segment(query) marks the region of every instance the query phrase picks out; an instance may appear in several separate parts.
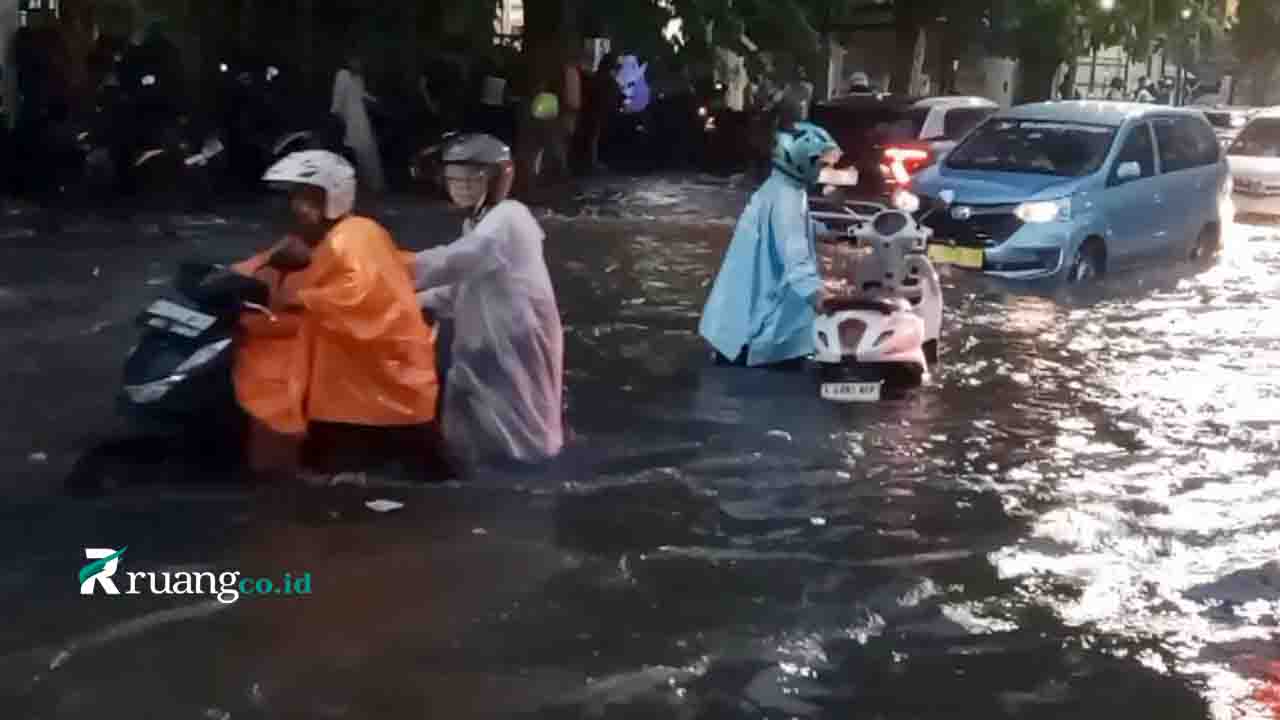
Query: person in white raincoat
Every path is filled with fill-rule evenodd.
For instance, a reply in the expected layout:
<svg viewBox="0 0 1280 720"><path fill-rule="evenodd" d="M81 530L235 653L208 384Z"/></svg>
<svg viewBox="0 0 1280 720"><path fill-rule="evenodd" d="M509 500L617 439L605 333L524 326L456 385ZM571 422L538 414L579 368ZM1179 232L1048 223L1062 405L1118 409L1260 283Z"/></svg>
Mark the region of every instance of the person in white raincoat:
<svg viewBox="0 0 1280 720"><path fill-rule="evenodd" d="M360 184L373 193L381 193L386 187L385 178L373 128L366 107L366 102L375 100L366 90L363 77L363 62L358 56L352 55L348 59L345 67L338 71L335 78L331 108L331 113L340 117L345 125L344 141L354 152L356 157Z"/></svg>
<svg viewBox="0 0 1280 720"><path fill-rule="evenodd" d="M507 197L515 174L510 149L499 140L488 135L463 135L443 148L444 181L454 205L475 211L465 223L462 237L450 244L418 253L413 270L421 304L437 318L453 320L453 338L443 397L442 428L449 450L467 467L494 460L533 464L555 457L563 446L562 403L563 330L554 291L543 255L544 233L526 206Z"/></svg>
<svg viewBox="0 0 1280 720"><path fill-rule="evenodd" d="M825 130L808 122L797 122L777 133L770 177L752 198L738 222L728 250L702 314L699 332L714 348L720 362L758 366L777 365L804 358L814 352L812 328L816 313L828 298L818 273L814 225L809 215L807 191L816 184L823 170L839 161L840 147Z"/></svg>

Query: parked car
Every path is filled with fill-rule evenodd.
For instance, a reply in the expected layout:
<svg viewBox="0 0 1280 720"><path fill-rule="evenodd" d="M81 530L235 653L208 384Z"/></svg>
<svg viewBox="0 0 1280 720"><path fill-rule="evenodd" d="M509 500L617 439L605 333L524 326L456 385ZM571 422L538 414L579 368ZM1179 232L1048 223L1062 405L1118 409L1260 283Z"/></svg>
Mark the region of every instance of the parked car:
<svg viewBox="0 0 1280 720"><path fill-rule="evenodd" d="M1233 175L1235 207L1238 211L1245 214L1280 216L1280 108L1257 114L1243 130L1227 151L1228 158Z"/></svg>
<svg viewBox="0 0 1280 720"><path fill-rule="evenodd" d="M814 122L828 130L840 144L845 154L841 167L856 167L860 182L850 195L860 199L887 199L896 187L906 184L912 175L927 167L952 148L971 130L1000 109L995 102L983 98L951 96L919 99L877 94L838 97L815 105L811 115Z"/></svg>
<svg viewBox="0 0 1280 720"><path fill-rule="evenodd" d="M1077 283L1112 269L1160 256L1201 257L1215 253L1234 214L1229 167L1208 121L1198 110L1141 104L1073 101L1024 105L997 114L976 129L940 163L914 177L910 191L900 189L895 200L900 207L918 212L923 223L935 231L934 259L1011 279L1060 278Z"/></svg>
<svg viewBox="0 0 1280 720"><path fill-rule="evenodd" d="M1194 106L1205 114L1224 148L1230 145L1236 138L1252 117L1259 112L1258 108L1213 105L1215 106Z"/></svg>

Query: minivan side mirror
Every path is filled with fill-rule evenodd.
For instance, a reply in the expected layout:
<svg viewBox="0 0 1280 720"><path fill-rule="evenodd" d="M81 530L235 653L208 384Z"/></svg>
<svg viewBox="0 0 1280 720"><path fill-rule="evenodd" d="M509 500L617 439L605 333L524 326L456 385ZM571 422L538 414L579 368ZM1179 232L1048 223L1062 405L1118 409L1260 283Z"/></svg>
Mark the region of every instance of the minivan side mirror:
<svg viewBox="0 0 1280 720"><path fill-rule="evenodd" d="M1117 180L1121 183L1129 182L1138 179L1142 177L1142 171L1140 163L1133 161L1121 163L1117 169Z"/></svg>

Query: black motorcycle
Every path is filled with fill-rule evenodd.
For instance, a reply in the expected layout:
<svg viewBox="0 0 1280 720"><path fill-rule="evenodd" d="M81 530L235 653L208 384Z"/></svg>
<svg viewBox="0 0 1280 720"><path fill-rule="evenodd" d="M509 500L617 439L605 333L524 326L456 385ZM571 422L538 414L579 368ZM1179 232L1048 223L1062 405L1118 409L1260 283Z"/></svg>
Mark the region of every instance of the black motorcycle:
<svg viewBox="0 0 1280 720"><path fill-rule="evenodd" d="M243 419L234 399L231 381L233 335L242 312L254 307L265 313L270 290L260 281L220 265L203 263L184 263L179 269L172 292L148 306L137 320L143 334L126 361L120 405L125 414L146 426L182 431L193 426L236 427Z"/></svg>
<svg viewBox="0 0 1280 720"><path fill-rule="evenodd" d="M95 494L120 485L175 481L220 482L239 477L248 430L248 417L236 403L233 378L234 336L241 313L252 307L265 308L269 292L265 284L220 265L194 262L181 265L171 291L148 305L136 320L142 334L126 360L116 406L131 426L128 434L95 447L79 459L67 480L68 489L75 493Z"/></svg>

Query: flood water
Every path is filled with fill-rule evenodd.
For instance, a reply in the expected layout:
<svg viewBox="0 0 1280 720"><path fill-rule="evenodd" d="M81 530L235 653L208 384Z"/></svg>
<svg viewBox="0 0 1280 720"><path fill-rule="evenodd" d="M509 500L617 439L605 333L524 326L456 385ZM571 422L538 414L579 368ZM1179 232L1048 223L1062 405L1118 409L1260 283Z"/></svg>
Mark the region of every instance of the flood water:
<svg viewBox="0 0 1280 720"><path fill-rule="evenodd" d="M492 475L468 486L347 490L296 497L266 492L141 490L95 501L41 500L5 512L12 522L0 535L21 560L0 577L5 609L32 621L0 632L0 692L23 717L392 718L428 717L781 718L1271 718L1267 679L1280 679L1280 466L1280 333L1272 329L1280 288L1280 234L1269 228L1241 226L1213 267L1176 266L1108 277L1101 286L1076 296L994 286L964 273L947 274L942 367L927 387L872 406L824 404L810 375L714 367L695 327L741 199L734 191L707 190L693 213L679 183L659 183L640 192L586 197L589 218L547 217L548 253L566 327L566 382L573 443L559 463L537 475ZM92 542L130 544L138 567L307 568L318 579L314 596L299 600L242 600L234 605L74 596L77 553ZM401 499L406 511L375 517L358 504L369 496Z"/></svg>

